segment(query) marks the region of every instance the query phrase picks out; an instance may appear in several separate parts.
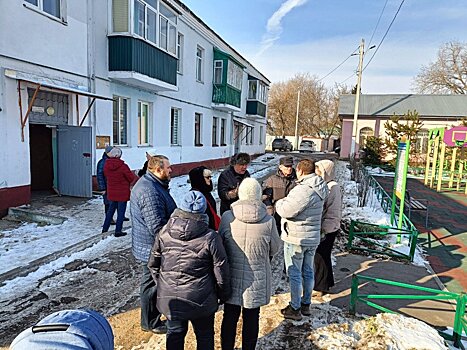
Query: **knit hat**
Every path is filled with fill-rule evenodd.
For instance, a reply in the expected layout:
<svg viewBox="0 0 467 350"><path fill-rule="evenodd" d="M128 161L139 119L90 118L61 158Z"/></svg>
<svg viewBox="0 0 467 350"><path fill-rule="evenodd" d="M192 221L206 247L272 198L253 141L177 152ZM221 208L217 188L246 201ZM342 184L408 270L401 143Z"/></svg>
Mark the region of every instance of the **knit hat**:
<svg viewBox="0 0 467 350"><path fill-rule="evenodd" d="M146 151L147 155L151 156L149 157L153 157L157 155L158 155L158 153L156 149L153 149Z"/></svg>
<svg viewBox="0 0 467 350"><path fill-rule="evenodd" d="M122 155L122 151L121 149L117 147L113 147L111 151L108 154L109 157L112 158L120 158Z"/></svg>
<svg viewBox="0 0 467 350"><path fill-rule="evenodd" d="M289 156L285 156L280 158L279 163L280 165L289 166L293 166L293 157Z"/></svg>
<svg viewBox="0 0 467 350"><path fill-rule="evenodd" d="M105 148L105 153L109 154L108 153L113 149L113 146L109 145L106 145Z"/></svg>
<svg viewBox="0 0 467 350"><path fill-rule="evenodd" d="M186 212L195 213L205 213L207 206L206 200L204 196L201 192L197 191L189 191L185 197L183 199L179 207L182 210Z"/></svg>
<svg viewBox="0 0 467 350"><path fill-rule="evenodd" d="M259 183L256 179L252 178L244 178L239 187L238 194L239 199L242 200L249 200L260 201L262 196L262 191L261 187Z"/></svg>

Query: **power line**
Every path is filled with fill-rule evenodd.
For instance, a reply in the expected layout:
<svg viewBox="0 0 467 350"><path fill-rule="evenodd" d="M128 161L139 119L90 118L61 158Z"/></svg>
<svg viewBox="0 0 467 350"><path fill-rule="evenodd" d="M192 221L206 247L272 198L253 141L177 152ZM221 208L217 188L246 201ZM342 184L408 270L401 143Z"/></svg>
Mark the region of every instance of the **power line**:
<svg viewBox="0 0 467 350"><path fill-rule="evenodd" d="M328 73L324 76L318 80L318 82L323 80L330 75L345 63L358 49L358 46L353 52L338 65Z"/></svg>
<svg viewBox="0 0 467 350"><path fill-rule="evenodd" d="M381 46L384 40L393 24L405 0L402 0L393 18L384 35L379 43L376 48L376 49L371 57L365 66L362 71L364 71L371 62Z"/></svg>
<svg viewBox="0 0 467 350"><path fill-rule="evenodd" d="M370 39L369 42L368 47L371 47L372 41L375 33L378 27L383 14L387 5L388 1L389 0L386 0L386 1L380 14L375 27L372 34Z"/></svg>
<svg viewBox="0 0 467 350"><path fill-rule="evenodd" d="M355 76L355 72L353 73L344 80L338 84L342 84L351 78Z"/></svg>

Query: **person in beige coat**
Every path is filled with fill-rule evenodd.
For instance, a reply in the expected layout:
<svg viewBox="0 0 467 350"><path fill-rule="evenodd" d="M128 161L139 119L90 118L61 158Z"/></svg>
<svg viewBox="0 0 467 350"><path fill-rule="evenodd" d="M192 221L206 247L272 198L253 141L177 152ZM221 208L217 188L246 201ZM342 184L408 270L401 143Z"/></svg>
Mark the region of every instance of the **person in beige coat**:
<svg viewBox="0 0 467 350"><path fill-rule="evenodd" d="M262 190L258 181L252 178L245 178L240 185L238 192L239 200L233 203L230 210L225 212L222 217L218 233L224 238L224 243L230 267L232 295L226 302L224 306L224 315L221 328L221 342L223 350L234 349L237 325L241 311L243 316L242 339L242 350L255 349L258 336L260 307L269 303L272 292L271 287L272 276L270 258L278 252L282 243L278 234L274 218L268 214L266 207L262 202Z"/></svg>
<svg viewBox="0 0 467 350"><path fill-rule="evenodd" d="M316 174L323 178L327 185L329 190L329 194L324 203L321 230L323 236L315 255L315 284L314 289L318 296L328 293L330 288L334 286L334 282L331 257L331 254L334 242L340 230L340 226L342 217L342 189L335 180L335 164L330 160L323 160L316 163Z"/></svg>

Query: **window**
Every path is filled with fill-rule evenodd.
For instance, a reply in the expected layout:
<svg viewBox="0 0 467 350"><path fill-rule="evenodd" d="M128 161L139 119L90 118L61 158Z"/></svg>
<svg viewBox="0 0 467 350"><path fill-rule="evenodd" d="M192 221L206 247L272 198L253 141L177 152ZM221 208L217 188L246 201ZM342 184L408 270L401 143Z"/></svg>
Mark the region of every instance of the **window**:
<svg viewBox="0 0 467 350"><path fill-rule="evenodd" d="M121 97L114 96L113 105L113 145L127 145L127 132L128 110L128 99Z"/></svg>
<svg viewBox="0 0 467 350"><path fill-rule="evenodd" d="M171 145L180 145L180 118L181 110L176 108L171 108L171 120L170 124L171 130Z"/></svg>
<svg viewBox="0 0 467 350"><path fill-rule="evenodd" d="M219 118L215 117L213 117L212 132L212 146L218 146L217 142L218 128L218 122Z"/></svg>
<svg viewBox="0 0 467 350"><path fill-rule="evenodd" d="M127 0L112 0L112 26L113 32L129 32L128 24L129 22L129 8Z"/></svg>
<svg viewBox="0 0 467 350"><path fill-rule="evenodd" d="M223 61L221 60L215 60L214 63L214 84L222 84L223 65Z"/></svg>
<svg viewBox="0 0 467 350"><path fill-rule="evenodd" d="M24 0L27 2L35 6L36 6L42 11L52 16L57 18L61 18L61 0Z"/></svg>
<svg viewBox="0 0 467 350"><path fill-rule="evenodd" d="M149 103L140 101L138 101L138 144L141 145L149 145Z"/></svg>
<svg viewBox="0 0 467 350"><path fill-rule="evenodd" d="M195 133L194 142L195 146L202 146L201 141L201 123L202 115L199 113L195 113Z"/></svg>
<svg viewBox="0 0 467 350"><path fill-rule="evenodd" d="M157 35L156 22L156 10L157 4L155 0L145 0L147 1L134 0L134 27L133 29L135 34L150 41L155 44Z"/></svg>
<svg viewBox="0 0 467 350"><path fill-rule="evenodd" d="M157 34L156 19L157 17L156 12L148 8L147 11L147 38L150 42L156 43Z"/></svg>
<svg viewBox="0 0 467 350"><path fill-rule="evenodd" d="M359 149L362 150L366 145L366 139L370 136L374 136L374 132L372 128L368 127L365 127L360 130L359 145Z"/></svg>
<svg viewBox="0 0 467 350"><path fill-rule="evenodd" d="M134 28L135 34L136 34L142 37L145 37L145 5L139 1L135 0L134 5L134 9L135 13L134 18Z"/></svg>
<svg viewBox="0 0 467 350"><path fill-rule="evenodd" d="M177 45L176 46L177 36L177 32L176 28L177 20L177 16L167 7L161 3L159 4L160 16L159 15L160 23L160 38L159 47L175 55L176 55Z"/></svg>
<svg viewBox="0 0 467 350"><path fill-rule="evenodd" d="M177 66L177 72L181 74L183 73L183 49L184 37L182 34L178 33L177 42L177 59L178 57Z"/></svg>
<svg viewBox="0 0 467 350"><path fill-rule="evenodd" d="M204 53L204 49L199 46L197 46L196 59L196 80L199 82L203 82L203 67Z"/></svg>
<svg viewBox="0 0 467 350"><path fill-rule="evenodd" d="M221 146L225 146L226 144L226 119L221 119L220 139L220 142Z"/></svg>
<svg viewBox="0 0 467 350"><path fill-rule="evenodd" d="M264 127L262 126L260 126L259 133L259 145L262 145L263 143L263 135Z"/></svg>
<svg viewBox="0 0 467 350"><path fill-rule="evenodd" d="M236 64L232 61L228 60L228 66L227 83L235 88L239 90L241 90L243 77L243 71L241 67Z"/></svg>
<svg viewBox="0 0 467 350"><path fill-rule="evenodd" d="M417 136L416 141L414 147L415 152L421 153L422 154L426 154L426 153L428 149L428 139L429 131L426 129L420 129L417 133L416 138Z"/></svg>
<svg viewBox="0 0 467 350"><path fill-rule="evenodd" d="M249 144L252 145L253 145L254 141L254 128L252 127L251 126L250 131L248 136L249 140Z"/></svg>
<svg viewBox="0 0 467 350"><path fill-rule="evenodd" d="M267 96L268 90L267 85L260 81L256 80L249 80L248 85L249 83L248 98L250 100L257 100L265 104L267 104Z"/></svg>

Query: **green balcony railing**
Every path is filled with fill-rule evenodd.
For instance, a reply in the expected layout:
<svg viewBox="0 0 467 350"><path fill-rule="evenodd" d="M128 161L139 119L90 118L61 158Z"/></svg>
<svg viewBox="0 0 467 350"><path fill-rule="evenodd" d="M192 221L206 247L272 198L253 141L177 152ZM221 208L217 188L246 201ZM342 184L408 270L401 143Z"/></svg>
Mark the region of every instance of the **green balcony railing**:
<svg viewBox="0 0 467 350"><path fill-rule="evenodd" d="M213 92L212 101L213 103L230 105L235 107L240 108L241 104L241 91L238 90L227 85L213 85Z"/></svg>
<svg viewBox="0 0 467 350"><path fill-rule="evenodd" d="M452 340L455 347L465 350L462 341L462 333L467 334L467 321L466 316L467 294L463 292L459 294L425 287L387 280L360 275L352 275L351 296L349 307L349 313L355 315L358 301L378 310L389 313L398 313L395 311L391 310L372 301L373 300L395 299L414 300L433 300L454 301L456 304L455 315L453 327L453 335L449 336L444 333L440 333L445 339ZM359 294L359 281L371 282L398 287L411 290L415 290L428 293L423 295L397 294Z"/></svg>
<svg viewBox="0 0 467 350"><path fill-rule="evenodd" d="M136 72L175 86L177 85L177 59L169 54L150 44L140 39L129 36L108 36L109 50L109 71L121 71Z"/></svg>
<svg viewBox="0 0 467 350"><path fill-rule="evenodd" d="M251 115L258 115L264 117L266 117L266 105L258 101L247 101L246 112L246 114Z"/></svg>

